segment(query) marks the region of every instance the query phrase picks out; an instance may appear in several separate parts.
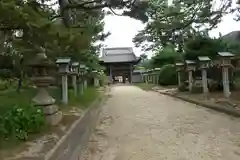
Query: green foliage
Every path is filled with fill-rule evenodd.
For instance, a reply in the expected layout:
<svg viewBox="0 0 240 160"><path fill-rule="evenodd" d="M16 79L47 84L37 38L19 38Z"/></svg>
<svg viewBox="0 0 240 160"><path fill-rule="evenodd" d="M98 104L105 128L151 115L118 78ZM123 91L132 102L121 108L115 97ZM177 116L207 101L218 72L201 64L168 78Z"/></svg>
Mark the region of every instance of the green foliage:
<svg viewBox="0 0 240 160"><path fill-rule="evenodd" d="M16 106L12 108L2 116L0 116L0 137L3 138L15 138L21 140L27 140L29 136L29 134L39 132L45 125L45 119L43 115L42 110L34 106L29 105L31 106L21 107Z"/></svg>
<svg viewBox="0 0 240 160"><path fill-rule="evenodd" d="M184 58L187 59L191 60L195 60L199 59L196 57L201 56L208 56L212 59L215 59L217 55L217 52L222 52L227 50L226 45L221 39L214 39L207 37L198 36L193 39L189 39L185 44L184 48L185 52Z"/></svg>
<svg viewBox="0 0 240 160"><path fill-rule="evenodd" d="M173 43L179 52L183 52L183 45L186 40L193 37L197 35L208 35L208 31L216 27L221 20L222 16L229 12L229 9L231 5L231 1L225 0L218 6L208 0L200 0L196 1L188 0L174 0L172 6L167 6L167 1L163 0L151 0L148 4L148 9L146 14L151 21L148 21L145 28L138 33L133 40L136 46L141 46L145 50L147 50L165 46L169 43ZM145 43L149 41L151 43Z"/></svg>
<svg viewBox="0 0 240 160"><path fill-rule="evenodd" d="M88 87L85 91L84 89L84 94L82 95L75 96L73 90L69 90L69 105L72 105L81 107L85 108L87 107L95 100L99 97L99 91L98 93L97 88L92 87Z"/></svg>
<svg viewBox="0 0 240 160"><path fill-rule="evenodd" d="M177 52L174 50L174 46L172 45L168 45L162 49L160 49L156 52L155 56L152 57L152 61L150 62L154 63L151 65L155 68L163 66L167 64L175 64L175 63L177 60L181 60L182 58L182 57L181 53Z"/></svg>
<svg viewBox="0 0 240 160"><path fill-rule="evenodd" d="M174 65L170 64L166 65L164 65L161 69L159 73L159 84L162 85L176 85L177 83L177 76L176 67L175 69Z"/></svg>

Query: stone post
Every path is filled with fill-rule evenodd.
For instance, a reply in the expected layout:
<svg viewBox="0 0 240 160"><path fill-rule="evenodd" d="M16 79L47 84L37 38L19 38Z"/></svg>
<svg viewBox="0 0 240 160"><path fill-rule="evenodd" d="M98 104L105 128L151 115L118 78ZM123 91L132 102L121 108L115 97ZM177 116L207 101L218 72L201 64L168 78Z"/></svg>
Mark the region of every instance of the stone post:
<svg viewBox="0 0 240 160"><path fill-rule="evenodd" d="M176 67L178 79L178 87L181 87L182 84L181 73L184 69L184 63L176 63L175 65Z"/></svg>
<svg viewBox="0 0 240 160"><path fill-rule="evenodd" d="M231 94L230 89L229 81L229 77L228 68L232 67L231 66L231 60L230 58L234 56L232 53L228 52L218 52L219 57L220 56L222 71L223 88L224 96L227 98L229 98Z"/></svg>
<svg viewBox="0 0 240 160"><path fill-rule="evenodd" d="M69 68L71 60L70 58L66 57L62 58L58 58L56 62L57 65L58 63L59 67L59 73L61 74L62 78L62 100L63 104L68 104L68 80Z"/></svg>
<svg viewBox="0 0 240 160"><path fill-rule="evenodd" d="M62 112L58 110L60 109L58 107L55 103L55 99L51 97L48 93L46 89L53 81L53 78L49 75L49 71L53 65L53 64L49 62L45 53L39 53L30 65L34 70L34 74L32 78L33 83L37 86L38 90L38 92L37 94L32 100L35 106L44 108L43 109L43 112L46 118L47 123L50 125L56 125L61 121L62 117Z"/></svg>

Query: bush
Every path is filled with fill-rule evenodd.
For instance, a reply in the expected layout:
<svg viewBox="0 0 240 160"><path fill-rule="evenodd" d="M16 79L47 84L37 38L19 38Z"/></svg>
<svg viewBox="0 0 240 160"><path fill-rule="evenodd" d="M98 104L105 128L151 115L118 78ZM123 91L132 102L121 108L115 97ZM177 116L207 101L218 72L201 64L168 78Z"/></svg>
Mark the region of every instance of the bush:
<svg viewBox="0 0 240 160"><path fill-rule="evenodd" d="M16 138L20 140L27 140L30 133L36 133L40 131L45 125L45 118L44 118L42 110L36 107L31 105L32 106L24 107L20 107L16 106L11 108L8 112L2 116L0 116L0 137L3 138Z"/></svg>
<svg viewBox="0 0 240 160"><path fill-rule="evenodd" d="M8 88L7 81L1 80L0 81L0 91L6 90Z"/></svg>
<svg viewBox="0 0 240 160"><path fill-rule="evenodd" d="M174 65L170 64L166 65L164 65L161 69L159 73L159 84L162 85L176 85L177 83L177 73L175 68Z"/></svg>

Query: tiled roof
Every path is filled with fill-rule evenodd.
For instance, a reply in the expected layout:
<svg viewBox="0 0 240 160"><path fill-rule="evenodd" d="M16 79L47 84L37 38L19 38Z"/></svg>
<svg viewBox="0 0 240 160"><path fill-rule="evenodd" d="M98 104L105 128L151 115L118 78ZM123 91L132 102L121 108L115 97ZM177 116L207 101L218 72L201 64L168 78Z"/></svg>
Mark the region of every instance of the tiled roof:
<svg viewBox="0 0 240 160"><path fill-rule="evenodd" d="M127 62L136 61L137 59L136 55L134 53L132 48L130 47L123 47L119 48L107 48L103 49L102 53L102 57L100 59L105 62L107 63L122 62Z"/></svg>

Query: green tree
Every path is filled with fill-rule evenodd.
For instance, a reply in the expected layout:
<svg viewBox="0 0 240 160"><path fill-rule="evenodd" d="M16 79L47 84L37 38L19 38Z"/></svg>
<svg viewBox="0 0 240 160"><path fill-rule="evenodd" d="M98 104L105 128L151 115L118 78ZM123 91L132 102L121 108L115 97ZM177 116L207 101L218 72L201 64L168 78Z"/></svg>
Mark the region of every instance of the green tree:
<svg viewBox="0 0 240 160"><path fill-rule="evenodd" d="M146 14L151 20L147 22L146 27L137 34L133 40L133 41L137 47L141 47L145 50L166 46L169 43L171 43L177 47L178 51L183 52L183 45L186 40L195 36L196 35L207 35L208 31L216 27L221 20L222 16L228 12L231 5L231 1L223 0L220 6L214 6L213 2L208 0L201 0L197 1L187 0L174 0L172 5L168 7L166 5L166 1L152 0L148 3L148 8Z"/></svg>

